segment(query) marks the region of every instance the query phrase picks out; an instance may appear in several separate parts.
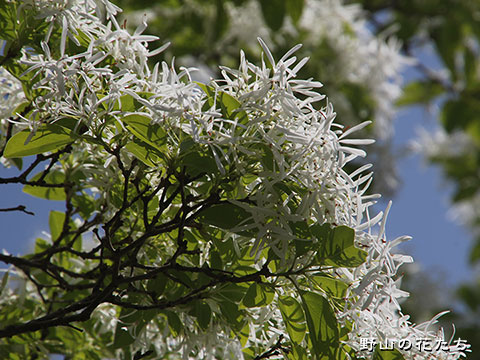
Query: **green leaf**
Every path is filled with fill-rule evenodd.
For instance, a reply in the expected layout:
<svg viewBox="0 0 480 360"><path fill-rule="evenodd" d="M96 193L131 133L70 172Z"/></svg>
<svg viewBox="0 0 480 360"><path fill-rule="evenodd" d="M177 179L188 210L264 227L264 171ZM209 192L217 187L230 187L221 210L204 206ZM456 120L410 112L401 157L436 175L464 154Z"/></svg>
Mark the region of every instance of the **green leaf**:
<svg viewBox="0 0 480 360"><path fill-rule="evenodd" d="M223 286L217 293L220 297L222 299L235 302L235 303L239 303L244 297L247 290L246 288L237 284L231 283L228 284Z"/></svg>
<svg viewBox="0 0 480 360"><path fill-rule="evenodd" d="M311 349L318 359L326 358L327 359L334 359L336 351L339 345L339 336L337 322L335 315L328 301L322 296L318 294L310 292L301 292L302 306L305 313L309 337L311 341L312 348Z"/></svg>
<svg viewBox="0 0 480 360"><path fill-rule="evenodd" d="M250 333L250 328L248 322L246 322L244 327L239 331L238 335L241 346L244 347L246 344L248 340Z"/></svg>
<svg viewBox="0 0 480 360"><path fill-rule="evenodd" d="M119 325L117 325L115 333L114 341L113 346L115 349L120 348L126 347L134 342L134 338L131 336L126 327L123 327Z"/></svg>
<svg viewBox="0 0 480 360"><path fill-rule="evenodd" d="M112 111L135 112L143 105L139 102L132 96L128 94L120 96L120 101L116 100L113 104L111 100L106 100L101 103L102 107L106 110ZM98 95L98 99L101 100L107 96L102 94L103 95ZM142 94L149 94L146 96L142 96L144 98L152 94L144 93ZM140 93L137 94L141 96Z"/></svg>
<svg viewBox="0 0 480 360"><path fill-rule="evenodd" d="M216 0L216 11L214 24L214 28L215 38L218 39L223 35L228 28L229 18L228 19L228 14L225 9L224 2L225 1L220 0Z"/></svg>
<svg viewBox="0 0 480 360"><path fill-rule="evenodd" d="M95 209L95 201L93 197L84 193L80 193L80 194L75 193L72 197L72 203L74 207L78 209L79 214L85 219L88 219L91 215Z"/></svg>
<svg viewBox="0 0 480 360"><path fill-rule="evenodd" d="M191 151L184 155L181 159L180 164L186 167L187 173L191 176L196 176L203 173L214 174L218 174L219 170L214 158L209 149L207 152L197 151Z"/></svg>
<svg viewBox="0 0 480 360"><path fill-rule="evenodd" d="M396 349L390 350L380 350L379 346L377 344L372 360L404 360L404 358L402 354Z"/></svg>
<svg viewBox="0 0 480 360"><path fill-rule="evenodd" d="M24 117L26 114L27 113L31 113L26 110L31 109L32 109L31 102L29 101L25 101L21 103L12 111L12 115L15 116L18 114L22 114Z"/></svg>
<svg viewBox="0 0 480 360"><path fill-rule="evenodd" d="M432 32L432 36L434 43L441 58L446 66L451 72L453 79L456 79L456 74L455 59L458 50L461 44L462 36L461 31L461 27L452 19L445 17L445 21L437 26Z"/></svg>
<svg viewBox="0 0 480 360"><path fill-rule="evenodd" d="M269 304L273 301L274 295L274 290L270 287L262 284L254 283L249 287L243 299L243 304L248 308L265 306Z"/></svg>
<svg viewBox="0 0 480 360"><path fill-rule="evenodd" d="M223 301L219 303L220 309L222 314L229 324L234 330L239 331L244 327L246 322L244 314L239 310L238 305L230 301Z"/></svg>
<svg viewBox="0 0 480 360"><path fill-rule="evenodd" d="M145 326L154 318L157 313L157 310L144 310L142 311L122 308L115 332L113 346L115 349L120 348L125 348L134 342L136 337Z"/></svg>
<svg viewBox="0 0 480 360"><path fill-rule="evenodd" d="M277 31L281 28L283 24L286 11L285 0L265 0L260 2L261 8L264 19L266 23L273 31Z"/></svg>
<svg viewBox="0 0 480 360"><path fill-rule="evenodd" d="M478 311L476 310L480 308L480 290L474 286L470 286L464 284L459 287L456 292L457 292L457 296L461 299L463 303L467 305L470 309L473 312Z"/></svg>
<svg viewBox="0 0 480 360"><path fill-rule="evenodd" d="M148 280L147 285L147 290L150 292L154 293L157 297L161 296L164 292L168 279L165 275L161 274L160 274L155 277L155 278Z"/></svg>
<svg viewBox="0 0 480 360"><path fill-rule="evenodd" d="M467 85L467 89L475 85L477 80L477 70L479 65L479 61L476 55L472 49L467 46L464 51L464 69L465 81Z"/></svg>
<svg viewBox="0 0 480 360"><path fill-rule="evenodd" d="M63 187L43 187L39 185L24 185L23 192L39 198L51 200L55 200L62 201L66 199L66 195L65 191ZM46 184L63 184L65 181L65 175L63 172L56 170L50 170L48 174L45 176L44 180ZM36 181L40 179L43 173L44 172L40 172L33 177L30 181Z"/></svg>
<svg viewBox="0 0 480 360"><path fill-rule="evenodd" d="M293 344L299 344L303 339L305 335L306 331L306 326L304 313L300 304L296 299L290 296L280 296L278 300L278 305L280 310L288 333L291 340Z"/></svg>
<svg viewBox="0 0 480 360"><path fill-rule="evenodd" d="M286 0L286 9L288 14L291 18L294 24L297 25L300 19L304 8L305 0Z"/></svg>
<svg viewBox="0 0 480 360"><path fill-rule="evenodd" d="M326 275L317 275L312 277L312 281L322 290L328 295L332 297L339 298L343 298L346 296L346 292L348 288L348 284L343 281L338 279L332 278Z"/></svg>
<svg viewBox="0 0 480 360"><path fill-rule="evenodd" d="M8 270L3 276L0 285L0 296L2 295L3 291L5 288L8 282L9 274Z"/></svg>
<svg viewBox="0 0 480 360"><path fill-rule="evenodd" d="M240 225L253 222L251 221L252 215L243 208L238 206L231 203L224 203L212 206L206 209L202 212L198 218L201 223L212 225L220 228L229 230Z"/></svg>
<svg viewBox="0 0 480 360"><path fill-rule="evenodd" d="M127 94L126 94L120 97L120 107L121 111L128 112L135 112L136 110L136 104L138 104L138 103L131 95Z"/></svg>
<svg viewBox="0 0 480 360"><path fill-rule="evenodd" d="M306 360L309 358L306 350L304 347L304 346L299 345L295 345L293 346L292 347L292 352L291 352L287 354L287 358L291 360Z"/></svg>
<svg viewBox="0 0 480 360"><path fill-rule="evenodd" d="M172 311L165 310L163 311L167 316L168 324L173 336L176 337L180 334L183 329L183 325L179 317L176 313Z"/></svg>
<svg viewBox="0 0 480 360"><path fill-rule="evenodd" d="M320 240L320 249L318 252L317 257L326 264L328 265L340 267L356 267L362 264L366 260L367 254L366 252L355 247L354 243L355 233L353 229L346 226L338 226L332 229L327 223L321 226L315 225L311 227L312 234Z"/></svg>
<svg viewBox="0 0 480 360"><path fill-rule="evenodd" d="M306 221L299 221L297 222L290 222L289 224L290 228L297 239L294 240L295 250L297 256L301 256L305 254L310 250L312 250L315 244L311 240L312 235L309 227Z"/></svg>
<svg viewBox="0 0 480 360"><path fill-rule="evenodd" d="M42 253L43 252L51 247L51 242L49 242L44 239L40 238L36 238L35 243L34 250L34 254Z"/></svg>
<svg viewBox="0 0 480 360"><path fill-rule="evenodd" d="M210 256L210 267L213 269L219 269L219 270L223 269L223 263L222 258L217 250L210 250L209 254Z"/></svg>
<svg viewBox="0 0 480 360"><path fill-rule="evenodd" d="M65 220L65 213L57 211L51 211L49 215L49 224L51 237L52 241L54 241L58 239L62 231L64 222Z"/></svg>
<svg viewBox="0 0 480 360"><path fill-rule="evenodd" d="M212 312L210 307L206 302L202 301L196 301L194 305L194 313L197 319L197 321L200 327L204 330L206 330L209 326L211 318Z"/></svg>
<svg viewBox="0 0 480 360"><path fill-rule="evenodd" d="M9 40L14 40L17 38L17 34L16 30L17 26L17 12L15 3L4 1L0 1L0 17L2 20L0 23L0 39ZM7 54L2 54L3 57Z"/></svg>
<svg viewBox="0 0 480 360"><path fill-rule="evenodd" d="M472 249L470 250L469 261L471 265L475 264L480 258L480 242L478 238Z"/></svg>
<svg viewBox="0 0 480 360"><path fill-rule="evenodd" d="M438 82L430 80L424 80L422 81L413 81L409 83L404 87L402 96L396 101L396 106L406 106L416 104L427 104L433 100L438 96L445 92L445 90L442 85Z"/></svg>
<svg viewBox="0 0 480 360"><path fill-rule="evenodd" d="M440 118L447 132L451 132L457 129L465 130L471 124L480 120L480 102L475 99L467 98L466 97L448 101L444 104Z"/></svg>
<svg viewBox="0 0 480 360"><path fill-rule="evenodd" d="M122 120L127 125L127 129L139 139L152 146L156 149L161 153L164 153L166 149L164 145L166 144L167 138L165 131L162 129L161 125L152 123L150 118L147 116L136 114L126 115Z"/></svg>
<svg viewBox="0 0 480 360"><path fill-rule="evenodd" d="M137 159L141 161L146 165L152 167L156 167L160 162L160 158L156 154L157 150L148 144L136 138L133 141L126 144L125 148L133 154Z"/></svg>
<svg viewBox="0 0 480 360"><path fill-rule="evenodd" d="M219 105L223 118L232 120L236 120L242 124L246 124L248 120L248 116L246 112L242 110L238 110L241 106L240 102L232 96L222 91L216 91L213 87L197 82L197 84L207 95L207 101L205 105L207 107L203 110L207 110L211 107L216 103L217 108Z"/></svg>
<svg viewBox="0 0 480 360"><path fill-rule="evenodd" d="M16 166L18 170L22 170L23 164L23 159L21 158L13 158L10 160L12 160L14 165Z"/></svg>
<svg viewBox="0 0 480 360"><path fill-rule="evenodd" d="M63 212L52 210L49 215L49 224L51 239L54 242L60 239L60 235L62 234L63 227L65 220L66 215ZM72 246L73 249L77 251L82 251L82 236L80 235L75 237L75 240ZM70 243L74 238L72 234L66 236L62 236L62 244ZM68 219L68 227L67 231L69 231L76 228L75 224L72 219Z"/></svg>
<svg viewBox="0 0 480 360"><path fill-rule="evenodd" d="M477 146L480 146L480 116L477 116L474 120L469 123L466 129L466 132L471 138Z"/></svg>
<svg viewBox="0 0 480 360"><path fill-rule="evenodd" d="M55 150L74 141L69 130L54 124L49 124L39 127L33 136L31 130L24 130L16 134L10 139L6 145L4 153L4 157L8 158L21 157L43 153Z"/></svg>

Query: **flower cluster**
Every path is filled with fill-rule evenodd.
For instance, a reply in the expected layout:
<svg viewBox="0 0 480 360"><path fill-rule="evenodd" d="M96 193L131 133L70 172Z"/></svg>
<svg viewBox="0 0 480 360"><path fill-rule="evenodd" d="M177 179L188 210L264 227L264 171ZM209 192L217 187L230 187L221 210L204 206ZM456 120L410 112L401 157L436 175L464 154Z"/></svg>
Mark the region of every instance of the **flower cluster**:
<svg viewBox="0 0 480 360"><path fill-rule="evenodd" d="M273 39L284 47L287 39L302 32L306 36L302 41L312 52L328 46L328 53L337 54L334 62L325 61L326 68L319 69L324 77L323 81L336 85L328 89L330 100L335 104L337 111L344 115L343 122L353 126L356 118L364 118L369 115L373 121L373 134L379 143L373 148L377 178L376 186L382 191L391 191L397 188L398 182L394 160L388 145L393 135L394 103L401 94L402 82L400 72L404 66L411 64L413 60L405 57L400 52L401 43L394 37L389 35L388 31L379 36L374 36L369 28L361 8L358 4L345 5L342 0L310 0L305 2L303 11L297 27L293 26L290 20L285 21L280 31L269 31L262 18L251 20L253 16L259 16L260 10L257 2L249 1L238 7L232 7L229 11L232 24L226 37L225 44L233 37L241 43L253 47L252 40L260 34L267 39ZM365 105L359 110L354 108L349 94L338 90L343 84L354 84L358 87L356 96L364 96ZM368 102L374 102L373 114L368 114Z"/></svg>

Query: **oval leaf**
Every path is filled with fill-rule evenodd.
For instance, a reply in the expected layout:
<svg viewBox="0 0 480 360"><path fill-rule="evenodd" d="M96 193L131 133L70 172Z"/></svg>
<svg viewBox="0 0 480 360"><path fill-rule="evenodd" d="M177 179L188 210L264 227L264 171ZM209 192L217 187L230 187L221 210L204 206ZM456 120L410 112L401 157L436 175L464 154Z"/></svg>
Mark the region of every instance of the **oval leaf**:
<svg viewBox="0 0 480 360"><path fill-rule="evenodd" d="M247 222L251 221L251 214L242 208L236 205L229 203L222 203L224 204L215 205L203 211L199 217L200 221L204 223L218 227L224 229L231 229L237 226Z"/></svg>
<svg viewBox="0 0 480 360"><path fill-rule="evenodd" d="M332 297L339 298L343 298L346 296L346 292L348 288L348 284L341 280L322 275L312 277L313 282L320 288L328 295Z"/></svg>
<svg viewBox="0 0 480 360"><path fill-rule="evenodd" d="M207 329L210 323L211 317L211 309L209 305L205 302L201 301L196 301L194 307L194 312L197 319L198 324L203 330Z"/></svg>
<svg viewBox="0 0 480 360"><path fill-rule="evenodd" d="M55 200L62 201L66 199L66 195L65 191L63 187L46 187L39 185L24 185L23 192L39 198L51 200ZM65 174L59 171L51 171L46 175L44 180L46 184L63 184L65 181ZM33 177L30 181L35 181L41 178L43 172L40 172Z"/></svg>
<svg viewBox="0 0 480 360"><path fill-rule="evenodd" d="M355 233L353 229L346 226L338 226L332 229L329 224L327 224L320 226L315 225L311 227L312 234L321 242L321 247L318 253L319 261L321 261L328 265L339 267L356 267L362 264L366 260L367 254L366 252L355 247L354 243Z"/></svg>
<svg viewBox="0 0 480 360"><path fill-rule="evenodd" d="M290 296L280 296L278 305L288 333L291 340L294 344L298 344L302 341L304 337L306 332L306 328L305 319L304 313L300 304L297 300Z"/></svg>
<svg viewBox="0 0 480 360"><path fill-rule="evenodd" d="M150 118L146 116L137 114L132 114L124 117L123 121L127 126L128 130L139 139L154 147L154 148L163 153L165 149L163 145L165 144L167 139L166 134L159 124L153 124Z"/></svg>
<svg viewBox="0 0 480 360"><path fill-rule="evenodd" d="M272 302L274 295L274 291L269 287L261 284L253 283L247 291L243 300L243 304L248 308L265 306Z"/></svg>
<svg viewBox="0 0 480 360"><path fill-rule="evenodd" d="M266 23L270 28L271 30L276 31L282 27L286 10L285 4L285 0L270 0L266 1L260 1L261 8L263 17Z"/></svg>
<svg viewBox="0 0 480 360"><path fill-rule="evenodd" d="M10 139L6 145L4 153L4 157L8 158L30 156L55 150L74 141L69 130L54 124L48 124L38 129L33 136L31 130L24 130L16 134Z"/></svg>
<svg viewBox="0 0 480 360"><path fill-rule="evenodd" d="M312 351L320 358L324 356L329 359L335 358L335 352L339 345L339 336L337 322L335 315L328 301L322 296L318 294L310 292L304 292L301 294L302 302L302 306L304 310L310 339L312 344Z"/></svg>

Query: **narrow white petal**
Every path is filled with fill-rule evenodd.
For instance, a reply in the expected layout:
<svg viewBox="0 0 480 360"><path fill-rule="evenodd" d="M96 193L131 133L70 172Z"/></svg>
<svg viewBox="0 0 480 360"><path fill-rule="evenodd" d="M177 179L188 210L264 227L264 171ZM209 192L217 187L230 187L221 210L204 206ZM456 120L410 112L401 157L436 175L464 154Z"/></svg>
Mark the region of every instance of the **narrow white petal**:
<svg viewBox="0 0 480 360"><path fill-rule="evenodd" d="M67 20L65 16L63 16L62 19L62 31L61 36L60 49L61 57L64 57L66 45L66 41L68 30L68 24Z"/></svg>
<svg viewBox="0 0 480 360"><path fill-rule="evenodd" d="M372 123L372 121L366 121L361 123L346 130L340 137L340 139L345 137L354 132L362 129Z"/></svg>
<svg viewBox="0 0 480 360"><path fill-rule="evenodd" d="M269 49L263 40L259 37L257 39L265 53L271 65L275 68L275 61L272 54L271 53Z"/></svg>

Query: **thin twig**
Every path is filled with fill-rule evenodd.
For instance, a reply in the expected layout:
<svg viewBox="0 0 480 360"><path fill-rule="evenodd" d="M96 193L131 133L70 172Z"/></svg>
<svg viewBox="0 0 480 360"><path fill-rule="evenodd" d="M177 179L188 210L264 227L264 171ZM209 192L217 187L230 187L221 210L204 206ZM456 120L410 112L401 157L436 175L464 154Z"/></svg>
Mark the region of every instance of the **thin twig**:
<svg viewBox="0 0 480 360"><path fill-rule="evenodd" d="M26 206L22 205L19 205L19 206L11 208L0 208L0 212L1 212L20 211L33 216L35 215L33 212L26 210Z"/></svg>

